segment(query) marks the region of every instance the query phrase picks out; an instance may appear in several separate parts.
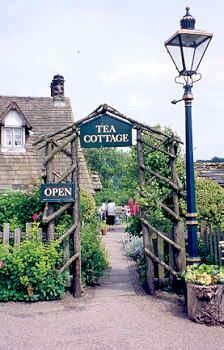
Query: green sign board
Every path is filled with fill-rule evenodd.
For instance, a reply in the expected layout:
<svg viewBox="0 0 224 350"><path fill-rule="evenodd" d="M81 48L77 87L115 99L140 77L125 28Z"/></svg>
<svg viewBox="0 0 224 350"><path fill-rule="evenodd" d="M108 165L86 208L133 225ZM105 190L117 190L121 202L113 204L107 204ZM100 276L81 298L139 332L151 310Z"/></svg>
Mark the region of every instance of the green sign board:
<svg viewBox="0 0 224 350"><path fill-rule="evenodd" d="M132 125L129 123L112 116L106 113L105 113L96 117L89 121L87 121L80 125L80 141L81 147L86 148L114 147L126 147L132 145Z"/></svg>
<svg viewBox="0 0 224 350"><path fill-rule="evenodd" d="M41 184L40 190L40 194L41 202L66 202L66 203L70 202L74 202L75 198L75 184L73 183L56 183L58 184L53 183L49 183L47 184Z"/></svg>

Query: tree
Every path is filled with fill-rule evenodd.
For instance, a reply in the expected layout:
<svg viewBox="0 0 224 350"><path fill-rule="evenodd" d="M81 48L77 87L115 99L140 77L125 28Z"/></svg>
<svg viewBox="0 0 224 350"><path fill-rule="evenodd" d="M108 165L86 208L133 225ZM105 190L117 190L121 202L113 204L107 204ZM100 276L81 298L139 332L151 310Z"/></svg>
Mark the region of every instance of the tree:
<svg viewBox="0 0 224 350"><path fill-rule="evenodd" d="M100 192L96 194L96 202L99 204L106 201L110 199L113 200L118 204L123 204L127 203L128 199L133 192L136 192L137 184L137 170L136 153L133 146L133 149L126 150L115 148L85 149L85 157L87 161L88 166L91 171L97 171L100 176L103 188Z"/></svg>

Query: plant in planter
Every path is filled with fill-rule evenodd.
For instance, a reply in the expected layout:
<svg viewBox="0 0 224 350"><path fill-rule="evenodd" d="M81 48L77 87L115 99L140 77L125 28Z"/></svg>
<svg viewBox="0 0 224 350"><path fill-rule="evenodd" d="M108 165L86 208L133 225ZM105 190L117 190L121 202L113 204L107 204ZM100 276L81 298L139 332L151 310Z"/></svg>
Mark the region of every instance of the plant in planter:
<svg viewBox="0 0 224 350"><path fill-rule="evenodd" d="M188 315L190 319L196 322L200 323L204 323L210 325L224 325L224 268L216 265L209 265L203 264L199 265L195 264L194 265L188 266L185 275L185 279L187 283L187 303Z"/></svg>
<svg viewBox="0 0 224 350"><path fill-rule="evenodd" d="M100 225L100 231L102 235L106 235L107 232L109 227L106 223L102 222Z"/></svg>

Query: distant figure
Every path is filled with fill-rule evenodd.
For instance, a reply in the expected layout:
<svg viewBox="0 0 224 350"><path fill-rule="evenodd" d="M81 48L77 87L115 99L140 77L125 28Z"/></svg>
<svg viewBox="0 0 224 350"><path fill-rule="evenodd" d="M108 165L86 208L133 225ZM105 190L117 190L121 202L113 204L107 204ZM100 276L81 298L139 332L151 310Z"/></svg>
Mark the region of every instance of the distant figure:
<svg viewBox="0 0 224 350"><path fill-rule="evenodd" d="M130 214L131 216L135 216L137 215L139 211L139 207L134 198L131 197L128 202L128 205L130 210Z"/></svg>
<svg viewBox="0 0 224 350"><path fill-rule="evenodd" d="M107 208L105 203L102 203L101 207L99 208L99 212L100 220L102 221L106 220L106 212Z"/></svg>
<svg viewBox="0 0 224 350"><path fill-rule="evenodd" d="M115 202L111 201L108 201L106 215L106 222L109 226L113 226L115 222L116 210Z"/></svg>
<svg viewBox="0 0 224 350"><path fill-rule="evenodd" d="M125 206L125 218L127 223L129 216L130 218L131 213L130 215L130 210L129 206Z"/></svg>

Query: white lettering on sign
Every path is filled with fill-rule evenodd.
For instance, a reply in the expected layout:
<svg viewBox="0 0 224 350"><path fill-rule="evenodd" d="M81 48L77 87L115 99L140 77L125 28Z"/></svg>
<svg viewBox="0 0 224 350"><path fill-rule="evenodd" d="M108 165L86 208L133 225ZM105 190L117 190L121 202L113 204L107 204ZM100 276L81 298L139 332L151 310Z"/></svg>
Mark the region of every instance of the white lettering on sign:
<svg viewBox="0 0 224 350"><path fill-rule="evenodd" d="M61 197L72 196L72 192L71 188L57 187L54 187L50 188L45 188L44 191L44 195L47 197Z"/></svg>
<svg viewBox="0 0 224 350"><path fill-rule="evenodd" d="M47 197L51 195L51 188L46 188L44 191L45 196L47 196Z"/></svg>
<svg viewBox="0 0 224 350"><path fill-rule="evenodd" d="M84 142L89 143L101 143L104 141L107 143L114 143L125 142L129 142L129 135L127 134L119 134L113 135L108 134L104 135L88 135L88 134L84 136Z"/></svg>
<svg viewBox="0 0 224 350"><path fill-rule="evenodd" d="M115 129L114 125L96 125L97 133L116 133L116 129Z"/></svg>

